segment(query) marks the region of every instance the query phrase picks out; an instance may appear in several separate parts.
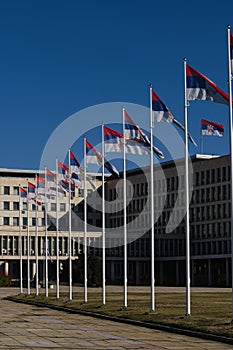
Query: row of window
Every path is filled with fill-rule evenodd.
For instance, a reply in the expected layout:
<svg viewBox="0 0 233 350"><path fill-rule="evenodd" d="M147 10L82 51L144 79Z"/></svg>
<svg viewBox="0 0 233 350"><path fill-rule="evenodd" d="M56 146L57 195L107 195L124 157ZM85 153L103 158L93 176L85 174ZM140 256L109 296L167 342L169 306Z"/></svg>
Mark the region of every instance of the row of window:
<svg viewBox="0 0 233 350"><path fill-rule="evenodd" d="M6 226L19 226L19 217L3 217L3 225ZM27 217L23 217L22 220L23 229L24 227L25 229L28 224L29 221L29 226L35 226L37 225L37 221L35 217L31 218L30 217L28 221L28 219ZM38 218L38 226L45 226L45 219L43 218Z"/></svg>
<svg viewBox="0 0 233 350"><path fill-rule="evenodd" d="M19 211L20 205L20 203L18 202L14 202L4 201L3 204L3 210L8 210ZM30 204L26 202L24 202L22 206L22 210L27 210L29 204L29 210L36 211L37 205L33 204ZM57 207L56 203L48 203L47 206L47 210L49 211L53 211L55 212ZM59 209L61 212L65 212L66 210L66 203L59 203ZM38 206L38 209L39 211L44 210L44 206Z"/></svg>
<svg viewBox="0 0 233 350"><path fill-rule="evenodd" d="M4 186L3 193L5 195L15 195L19 196L19 186ZM84 195L84 189L78 188L78 196L83 197ZM87 189L87 194L89 194L93 191L91 189ZM26 189L27 189L27 187L23 187Z"/></svg>
<svg viewBox="0 0 233 350"><path fill-rule="evenodd" d="M230 166L224 166L224 167L213 169L209 169L204 171L198 172L195 173L195 185L198 186L204 185L218 182L217 183L226 181L230 181Z"/></svg>

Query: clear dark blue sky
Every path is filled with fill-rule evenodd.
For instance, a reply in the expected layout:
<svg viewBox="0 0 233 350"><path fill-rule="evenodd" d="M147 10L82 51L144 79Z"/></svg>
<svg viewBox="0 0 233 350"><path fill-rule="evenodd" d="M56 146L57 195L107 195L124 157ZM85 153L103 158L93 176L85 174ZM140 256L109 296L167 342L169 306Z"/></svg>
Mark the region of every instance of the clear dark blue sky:
<svg viewBox="0 0 233 350"><path fill-rule="evenodd" d="M160 1L148 0L92 1L58 0L54 1L4 0L0 2L0 112L1 116L0 167L19 168L37 168L45 145L50 135L62 121L77 111L95 104L124 101L148 106L148 87L151 82L155 91L169 107L177 119L183 123L183 57L187 57L187 62L214 81L218 86L227 92L227 50L226 27L229 23L233 28L233 2L229 0L216 1L198 0L193 3L185 1ZM208 102L192 102L189 111L189 130L199 144L200 119L204 118L225 124L226 133L224 138L205 137L205 152L224 154L229 153L228 122L228 110L226 106ZM200 151L191 146L189 152L194 153Z"/></svg>

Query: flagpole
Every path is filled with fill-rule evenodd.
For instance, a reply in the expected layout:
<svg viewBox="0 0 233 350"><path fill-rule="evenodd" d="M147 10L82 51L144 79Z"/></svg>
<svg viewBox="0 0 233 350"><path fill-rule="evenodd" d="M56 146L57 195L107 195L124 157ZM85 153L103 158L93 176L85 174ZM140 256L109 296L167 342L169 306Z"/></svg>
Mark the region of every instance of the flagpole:
<svg viewBox="0 0 233 350"><path fill-rule="evenodd" d="M231 175L230 182L230 189L231 209L231 266L232 272L233 270L233 138L232 134L233 132L232 109L232 73L230 45L230 40L231 28L228 24L227 30L228 38L228 79L229 101L229 118L230 140L230 166L231 170L230 177ZM232 321L233 319L233 277L232 278ZM233 272L232 273L232 277L233 276Z"/></svg>
<svg viewBox="0 0 233 350"><path fill-rule="evenodd" d="M68 161L68 168L69 168L68 172L69 180L69 300L72 300L72 241L71 222L71 181L70 162L70 150L69 148L68 156L69 160Z"/></svg>
<svg viewBox="0 0 233 350"><path fill-rule="evenodd" d="M190 237L189 216L189 179L188 156L188 117L187 119L188 112L187 93L186 70L186 58L184 58L184 116L185 138L185 194L186 216L186 316L191 316L190 303Z"/></svg>
<svg viewBox="0 0 233 350"><path fill-rule="evenodd" d="M105 189L104 174L105 176L104 167L105 150L104 147L104 124L102 124L102 304L104 305L106 304L105 287L105 263L106 265L105 258L106 260L105 255Z"/></svg>
<svg viewBox="0 0 233 350"><path fill-rule="evenodd" d="M27 294L30 295L30 248L29 225L29 198L28 193L29 195L28 186L28 179L27 182L27 283Z"/></svg>
<svg viewBox="0 0 233 350"><path fill-rule="evenodd" d="M202 127L202 123L200 129L200 153L203 154L203 147L204 149L203 145L204 147L203 140Z"/></svg>
<svg viewBox="0 0 233 350"><path fill-rule="evenodd" d="M126 159L125 140L125 119L124 117L125 113L125 109L123 106L122 110L123 130L123 191L124 219L124 308L127 308L127 259L127 220L126 201Z"/></svg>
<svg viewBox="0 0 233 350"><path fill-rule="evenodd" d="M87 201L86 203L87 198L86 177L87 164L86 153L86 137L84 137L84 245L83 243L84 247L84 303L87 303Z"/></svg>
<svg viewBox="0 0 233 350"><path fill-rule="evenodd" d="M23 294L23 281L22 264L22 202L20 192L20 184L19 186L19 221L20 239L20 294Z"/></svg>
<svg viewBox="0 0 233 350"><path fill-rule="evenodd" d="M153 159L153 125L152 104L152 85L150 85L150 140L150 166L151 194L151 312L155 312L155 259L155 244L154 239L155 241L154 232L154 179L153 168L154 164Z"/></svg>
<svg viewBox="0 0 233 350"><path fill-rule="evenodd" d="M47 186L47 177L46 172L47 174L47 169L45 166L45 296L48 297L48 247L47 222L47 195L48 191Z"/></svg>
<svg viewBox="0 0 233 350"><path fill-rule="evenodd" d="M56 157L56 261L57 259L56 264L56 296L58 300L59 298L59 228L58 211L58 173L58 161Z"/></svg>
<svg viewBox="0 0 233 350"><path fill-rule="evenodd" d="M35 245L36 263L36 296L40 295L39 294L39 288L38 283L39 279L38 272L39 274L38 261L38 209L37 192L37 181L35 181L36 186L35 190L36 208L36 236Z"/></svg>

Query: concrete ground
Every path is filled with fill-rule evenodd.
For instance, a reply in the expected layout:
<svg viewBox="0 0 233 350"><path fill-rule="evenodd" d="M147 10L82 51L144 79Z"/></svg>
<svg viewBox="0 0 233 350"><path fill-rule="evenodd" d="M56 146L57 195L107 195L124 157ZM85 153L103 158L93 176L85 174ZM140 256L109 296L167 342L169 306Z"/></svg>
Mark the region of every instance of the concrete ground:
<svg viewBox="0 0 233 350"><path fill-rule="evenodd" d="M82 316L75 314L71 314L46 308L42 308L24 304L20 304L1 299L5 296L18 294L19 290L11 288L0 288L0 349L10 350L29 349L64 349L92 349L96 350L103 349L119 350L128 349L149 349L160 350L165 349L178 350L191 349L195 350L214 349L218 350L229 349L233 349L232 345L228 345L217 342L209 341L191 337L158 331L136 326L123 324L116 322L94 318L87 316Z"/></svg>

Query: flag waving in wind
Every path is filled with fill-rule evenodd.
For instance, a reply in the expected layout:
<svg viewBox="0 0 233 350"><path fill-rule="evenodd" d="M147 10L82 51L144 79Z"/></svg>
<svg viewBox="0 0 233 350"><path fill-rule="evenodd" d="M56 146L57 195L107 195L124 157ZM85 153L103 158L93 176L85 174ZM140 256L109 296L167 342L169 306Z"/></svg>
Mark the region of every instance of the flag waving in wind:
<svg viewBox="0 0 233 350"><path fill-rule="evenodd" d="M209 136L217 136L222 137L224 134L224 125L202 119L201 121L202 135Z"/></svg>
<svg viewBox="0 0 233 350"><path fill-rule="evenodd" d="M87 162L91 164L95 164L102 165L102 156L86 139L86 150ZM118 177L119 177L119 173L115 167L109 162L105 159L104 160L104 166L113 176Z"/></svg>
<svg viewBox="0 0 233 350"><path fill-rule="evenodd" d="M121 152L122 150L121 148L122 144L123 134L107 127L105 125L104 128L104 133L105 151L108 152Z"/></svg>
<svg viewBox="0 0 233 350"><path fill-rule="evenodd" d="M79 173L81 171L81 167L80 164L74 154L70 151L70 160L71 174L72 172L77 173Z"/></svg>
<svg viewBox="0 0 233 350"><path fill-rule="evenodd" d="M20 200L21 198L23 202L27 202L27 192L24 188L20 187Z"/></svg>
<svg viewBox="0 0 233 350"><path fill-rule="evenodd" d="M35 200L36 194L36 185L35 185L32 183L28 181L28 183L27 190L28 188L27 198L30 200Z"/></svg>
<svg viewBox="0 0 233 350"><path fill-rule="evenodd" d="M178 121L176 120L171 112L168 108L164 103L152 89L152 105L153 119L158 122L163 121L168 122L172 122L177 126L183 131L185 130L183 125ZM192 137L188 132L188 137L191 142L196 146L197 146L196 142L195 142Z"/></svg>
<svg viewBox="0 0 233 350"><path fill-rule="evenodd" d="M125 130L125 137L128 139L136 140L143 143L144 146L150 149L150 144L151 146L150 140L147 136L142 130L128 114L125 110L124 112ZM157 147L153 146L153 153L155 153L159 158L163 159L165 158L161 150L160 151Z"/></svg>
<svg viewBox="0 0 233 350"><path fill-rule="evenodd" d="M104 130L105 150L107 152L122 152L123 150L123 135L122 133L106 127L107 126L104 126ZM140 155L149 154L150 150L149 150L148 146L142 138L138 138L128 139L127 137L125 145L125 152L131 154L135 154Z"/></svg>
<svg viewBox="0 0 233 350"><path fill-rule="evenodd" d="M218 89L217 85L205 76L193 68L188 65L186 67L187 96L187 100L207 100L212 101L217 103L228 104L229 102L229 98L227 94L219 88Z"/></svg>

